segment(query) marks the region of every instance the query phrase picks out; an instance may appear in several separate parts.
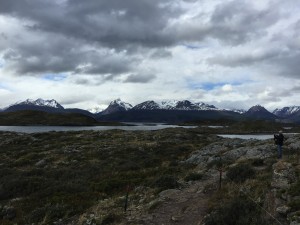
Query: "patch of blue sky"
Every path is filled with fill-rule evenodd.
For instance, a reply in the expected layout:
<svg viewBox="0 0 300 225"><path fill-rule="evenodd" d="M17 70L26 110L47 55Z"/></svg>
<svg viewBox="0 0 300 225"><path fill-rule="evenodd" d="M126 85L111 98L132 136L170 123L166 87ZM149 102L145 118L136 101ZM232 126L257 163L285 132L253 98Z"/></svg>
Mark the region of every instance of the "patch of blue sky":
<svg viewBox="0 0 300 225"><path fill-rule="evenodd" d="M216 88L221 87L225 85L229 85L236 86L243 84L245 82L238 81L240 82L202 82L204 83L196 82L190 82L192 81L188 82L188 87L192 89L200 89L208 91L212 90Z"/></svg>
<svg viewBox="0 0 300 225"><path fill-rule="evenodd" d="M53 81L61 81L67 78L67 75L65 74L46 74L42 76L43 79Z"/></svg>
<svg viewBox="0 0 300 225"><path fill-rule="evenodd" d="M0 89L10 91L12 91L12 88L10 87L8 87L10 86L5 83L1 82L0 83Z"/></svg>

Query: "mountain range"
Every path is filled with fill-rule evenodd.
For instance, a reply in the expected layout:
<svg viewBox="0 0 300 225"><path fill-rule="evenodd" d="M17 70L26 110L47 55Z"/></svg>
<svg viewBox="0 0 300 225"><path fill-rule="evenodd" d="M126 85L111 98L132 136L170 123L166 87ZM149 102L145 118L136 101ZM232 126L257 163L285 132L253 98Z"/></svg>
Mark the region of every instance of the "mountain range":
<svg viewBox="0 0 300 225"><path fill-rule="evenodd" d="M100 112L90 110L90 111L77 108L65 108L55 100L44 100L40 98L36 100L28 99L24 101L20 101L5 108L0 111L7 113L12 112L33 110L34 111L41 111L49 113L76 113L91 117L99 121L115 121L160 122L178 122L198 120L227 119L239 120L248 119L275 120L290 122L300 122L300 106L293 106L276 109L271 113L262 106L258 105L251 107L248 111L240 110L221 109L211 105L201 102L194 102L187 100L180 101L174 100L157 102L152 100L143 102L134 106L119 99L112 101L106 109Z"/></svg>

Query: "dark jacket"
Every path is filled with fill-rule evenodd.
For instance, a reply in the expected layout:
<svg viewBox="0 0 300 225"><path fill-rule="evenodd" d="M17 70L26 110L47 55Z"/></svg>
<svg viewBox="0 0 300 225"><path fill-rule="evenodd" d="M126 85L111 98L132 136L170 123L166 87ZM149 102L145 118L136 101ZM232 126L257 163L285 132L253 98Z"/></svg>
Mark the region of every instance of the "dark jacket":
<svg viewBox="0 0 300 225"><path fill-rule="evenodd" d="M279 145L283 145L284 137L282 133L281 133L274 135L274 137L275 143Z"/></svg>

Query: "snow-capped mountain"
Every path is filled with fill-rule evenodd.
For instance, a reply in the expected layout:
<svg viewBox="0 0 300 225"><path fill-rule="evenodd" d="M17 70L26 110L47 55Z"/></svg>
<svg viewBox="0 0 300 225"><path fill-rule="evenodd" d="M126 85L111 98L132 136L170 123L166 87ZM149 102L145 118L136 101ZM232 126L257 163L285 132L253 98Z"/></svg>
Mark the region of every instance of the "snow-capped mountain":
<svg viewBox="0 0 300 225"><path fill-rule="evenodd" d="M288 117L299 112L300 112L300 106L290 106L288 107L284 107L280 109L276 108L273 112L276 116L283 117Z"/></svg>
<svg viewBox="0 0 300 225"><path fill-rule="evenodd" d="M105 115L118 112L127 111L133 108L133 106L131 104L124 102L120 99L115 99L117 100L112 101L106 109L99 113L102 115Z"/></svg>
<svg viewBox="0 0 300 225"><path fill-rule="evenodd" d="M195 111L204 110L219 110L221 109L217 109L215 106L206 104L202 102L192 102L187 100L179 101L175 100L172 100L168 101L157 102L153 101L147 101L139 104L132 108L135 110L158 110L156 109L165 110L197 110Z"/></svg>
<svg viewBox="0 0 300 225"><path fill-rule="evenodd" d="M143 102L133 107L133 110L152 110L161 109L161 105L160 105L157 103L153 101L147 101Z"/></svg>
<svg viewBox="0 0 300 225"><path fill-rule="evenodd" d="M20 101L16 103L9 106L9 107L17 105L31 105L35 106L50 107L59 109L63 109L63 107L55 100L54 99L50 100L44 100L40 98L36 99L38 100L28 99L24 101Z"/></svg>
<svg viewBox="0 0 300 225"><path fill-rule="evenodd" d="M8 112L24 110L36 110L50 112L59 112L64 111L64 107L63 107L55 100L54 99L50 100L44 100L40 98L36 100L28 99L24 101L20 101L16 103L11 105L3 110L7 112Z"/></svg>

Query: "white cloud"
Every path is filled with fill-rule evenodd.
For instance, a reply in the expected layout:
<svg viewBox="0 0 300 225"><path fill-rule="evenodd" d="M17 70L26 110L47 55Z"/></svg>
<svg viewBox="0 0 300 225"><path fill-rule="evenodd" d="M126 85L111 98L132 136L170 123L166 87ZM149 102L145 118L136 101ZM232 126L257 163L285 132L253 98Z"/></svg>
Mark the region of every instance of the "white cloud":
<svg viewBox="0 0 300 225"><path fill-rule="evenodd" d="M86 109L105 105L116 98L136 104L146 100L183 99L197 100L216 104L221 107L244 108L259 104L272 108L288 105L300 105L299 99L300 57L299 49L300 43L300 6L291 0L285 1L274 0L236 1L207 0L201 1L186 0L166 1L163 5L158 0L146 2L135 0L92 1L86 2L60 0L46 3L41 1L34 4L29 1L7 1L3 2L0 13L0 108L19 100L30 98L54 98L66 107L80 107ZM48 74L53 74L53 79L42 79ZM1 88L1 82L10 88ZM45 12L45 5L49 6ZM65 77L59 77L63 73Z"/></svg>

